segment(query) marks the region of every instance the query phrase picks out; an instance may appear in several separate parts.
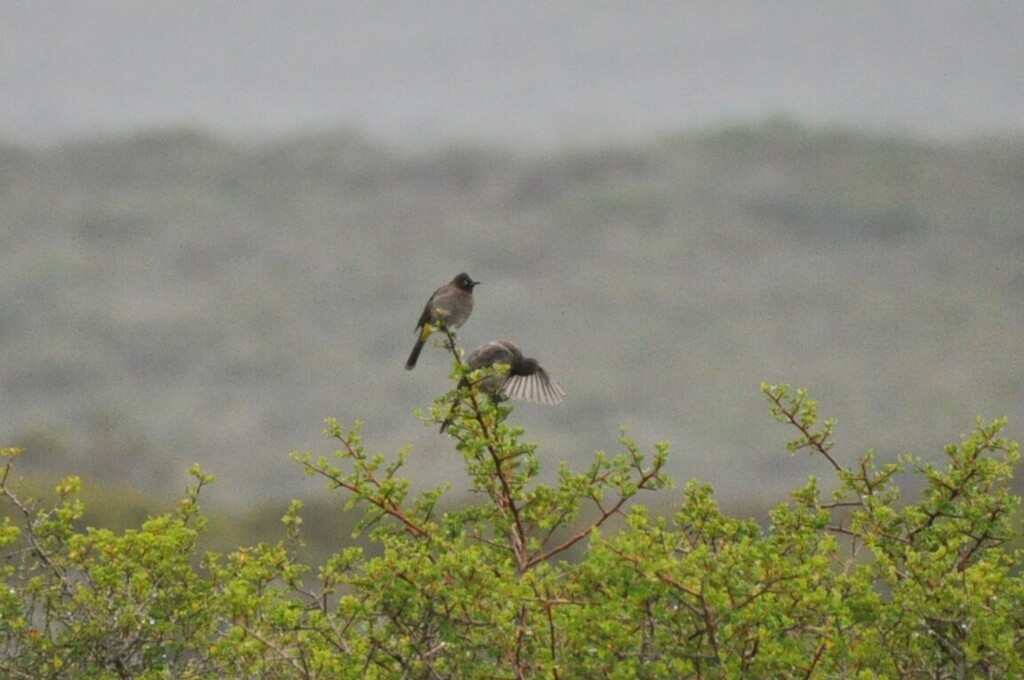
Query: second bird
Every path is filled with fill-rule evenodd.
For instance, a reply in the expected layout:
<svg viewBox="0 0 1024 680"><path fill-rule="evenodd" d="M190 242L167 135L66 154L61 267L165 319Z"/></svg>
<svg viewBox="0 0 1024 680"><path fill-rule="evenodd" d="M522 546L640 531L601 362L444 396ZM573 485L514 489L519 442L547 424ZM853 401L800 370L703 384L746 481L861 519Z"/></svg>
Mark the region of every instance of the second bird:
<svg viewBox="0 0 1024 680"><path fill-rule="evenodd" d="M485 377L477 384L477 388L499 400L510 398L553 405L560 403L565 394L560 386L540 365L536 359L524 356L520 349L512 341L503 339L487 343L470 354L466 362L469 369L475 370L499 364L508 365L507 371ZM451 413L441 427L442 434L452 422L458 402L458 394L451 407ZM469 383L464 377L459 383L458 388L465 388Z"/></svg>
<svg viewBox="0 0 1024 680"><path fill-rule="evenodd" d="M442 327L453 330L462 326L473 311L473 288L481 282L471 280L467 273L463 272L436 290L430 297L416 326L418 337L405 366L406 370L412 370L415 366L424 344L434 331Z"/></svg>

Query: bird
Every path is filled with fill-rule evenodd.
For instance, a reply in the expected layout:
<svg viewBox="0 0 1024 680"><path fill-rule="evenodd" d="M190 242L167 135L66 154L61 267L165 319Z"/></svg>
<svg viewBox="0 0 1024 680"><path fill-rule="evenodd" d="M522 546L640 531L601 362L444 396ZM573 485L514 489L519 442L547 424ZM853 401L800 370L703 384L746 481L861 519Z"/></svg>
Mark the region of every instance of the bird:
<svg viewBox="0 0 1024 680"><path fill-rule="evenodd" d="M481 282L472 280L467 273L462 272L436 290L428 300L416 326L417 340L405 365L406 370L412 370L415 366L421 351L426 341L433 332L439 328L454 330L463 325L473 311L473 288Z"/></svg>
<svg viewBox="0 0 1024 680"><path fill-rule="evenodd" d="M507 338L490 342L474 350L467 359L467 366L472 371L496 365L506 365L507 369L484 377L475 384L480 391L491 395L495 402L510 398L552 405L560 403L565 394L562 388L540 365L536 359L525 357L517 345ZM440 432L444 432L452 422L459 399L458 394L452 404L448 418L442 423ZM456 389L462 389L469 385L468 377L462 377Z"/></svg>

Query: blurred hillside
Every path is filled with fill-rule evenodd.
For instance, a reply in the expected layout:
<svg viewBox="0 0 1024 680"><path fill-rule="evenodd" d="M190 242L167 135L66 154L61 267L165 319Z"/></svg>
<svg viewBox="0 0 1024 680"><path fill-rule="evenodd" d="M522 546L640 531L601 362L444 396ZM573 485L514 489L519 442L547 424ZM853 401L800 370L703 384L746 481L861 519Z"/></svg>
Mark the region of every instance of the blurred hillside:
<svg viewBox="0 0 1024 680"><path fill-rule="evenodd" d="M0 441L30 448L21 470L52 475L81 472L92 486L126 484L147 492L178 493L196 460L221 479L210 496L250 504L305 495L316 489L286 457L290 450L330 451L319 435L324 416L363 420L370 447L391 450L412 443L408 473L425 485L459 478L452 442L411 415L450 387L443 352L428 349L413 373L402 370L417 316L431 290L463 269L479 280L476 312L460 335L467 350L498 337L513 337L557 377L569 395L559 408L521 405L512 416L539 444L544 459L582 462L594 449L614 449L620 423L646 446L659 439L673 440L672 475L711 481L728 503L778 502L783 489L823 469L815 458L795 463L778 454L790 434L770 420L757 387L762 380L810 387L824 415L838 415L839 455L847 461L873 446L881 457L911 450L934 457L978 416L1011 415L1010 434L1018 437L1024 418L1024 144L1019 140L988 140L946 145L777 123L677 135L646 143L531 154L484 146L408 151L342 131L243 144L184 129L39 147L0 147Z"/></svg>

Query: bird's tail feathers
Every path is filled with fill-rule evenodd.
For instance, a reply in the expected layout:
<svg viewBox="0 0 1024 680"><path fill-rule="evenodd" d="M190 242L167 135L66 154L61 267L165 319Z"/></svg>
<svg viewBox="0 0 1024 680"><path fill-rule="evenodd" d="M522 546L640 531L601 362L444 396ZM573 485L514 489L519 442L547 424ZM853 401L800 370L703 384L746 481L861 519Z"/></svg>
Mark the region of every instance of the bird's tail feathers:
<svg viewBox="0 0 1024 680"><path fill-rule="evenodd" d="M561 386L542 369L531 375L513 375L508 377L503 386L502 390L510 398L551 405L560 403L565 394Z"/></svg>
<svg viewBox="0 0 1024 680"><path fill-rule="evenodd" d="M409 356L405 365L406 370L412 370L416 364L425 342L425 338L421 335L417 340L410 355Z"/></svg>
<svg viewBox="0 0 1024 680"><path fill-rule="evenodd" d="M406 370L412 370L415 366L418 360L420 354L427 340L435 330L432 325L425 323L419 329L419 335L412 351L405 365Z"/></svg>

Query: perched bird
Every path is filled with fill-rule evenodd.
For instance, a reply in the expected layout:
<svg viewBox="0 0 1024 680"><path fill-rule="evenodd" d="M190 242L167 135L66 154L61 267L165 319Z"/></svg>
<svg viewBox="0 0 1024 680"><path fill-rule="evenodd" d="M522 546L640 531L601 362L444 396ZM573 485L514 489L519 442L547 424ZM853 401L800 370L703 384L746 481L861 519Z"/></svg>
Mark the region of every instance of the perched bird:
<svg viewBox="0 0 1024 680"><path fill-rule="evenodd" d="M480 390L491 395L497 402L509 398L554 405L561 402L565 393L557 382L541 367L536 359L525 357L519 348L510 340L505 339L490 342L473 351L467 359L467 366L474 371L483 368L501 364L506 365L507 369L481 379L475 386ZM458 395L451 405L451 413L441 427L442 434L452 422L458 402ZM467 378L463 376L458 385L459 390L469 385Z"/></svg>
<svg viewBox="0 0 1024 680"><path fill-rule="evenodd" d="M464 324L473 310L473 288L481 282L472 280L464 271L436 290L428 300L416 327L418 337L405 366L406 370L412 370L415 366L423 346L431 334L439 328L456 329Z"/></svg>

